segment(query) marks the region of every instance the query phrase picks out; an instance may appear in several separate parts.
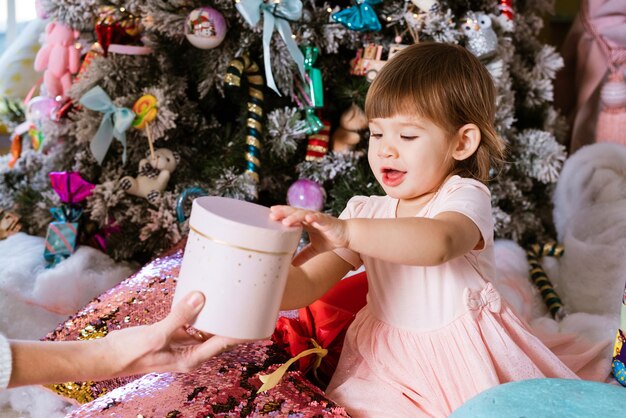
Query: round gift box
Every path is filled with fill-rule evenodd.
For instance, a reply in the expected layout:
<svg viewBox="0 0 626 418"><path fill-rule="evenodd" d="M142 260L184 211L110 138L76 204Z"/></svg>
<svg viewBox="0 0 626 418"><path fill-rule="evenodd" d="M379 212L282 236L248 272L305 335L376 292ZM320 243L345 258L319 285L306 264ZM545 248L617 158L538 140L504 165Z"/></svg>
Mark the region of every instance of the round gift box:
<svg viewBox="0 0 626 418"><path fill-rule="evenodd" d="M173 302L174 305L185 295L194 290L200 290L205 296L205 305L194 324L195 328L212 334L243 339L260 339L269 337L273 332L278 314L291 260L300 238L301 228L286 227L269 218L269 208L252 203L223 197L200 197L193 201L189 223L190 229Z"/></svg>

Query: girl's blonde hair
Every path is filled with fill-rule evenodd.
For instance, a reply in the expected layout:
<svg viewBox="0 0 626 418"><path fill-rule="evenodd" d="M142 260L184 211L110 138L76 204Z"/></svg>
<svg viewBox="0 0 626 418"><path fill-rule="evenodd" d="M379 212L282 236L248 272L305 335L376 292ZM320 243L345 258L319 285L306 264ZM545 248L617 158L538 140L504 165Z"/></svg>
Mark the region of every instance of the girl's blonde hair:
<svg viewBox="0 0 626 418"><path fill-rule="evenodd" d="M477 125L481 132L481 142L476 152L465 160L456 162L453 172L462 176L475 178L484 182L488 181L490 169L497 169L502 163L504 156L504 142L497 134L493 125L495 114L495 88L490 75L482 63L472 54L460 46L441 43L420 43L404 49L387 62L378 74L368 91L365 104L365 112L368 118L387 118L399 114L411 115L416 114L432 121L450 135L455 134L464 125L470 123Z"/></svg>

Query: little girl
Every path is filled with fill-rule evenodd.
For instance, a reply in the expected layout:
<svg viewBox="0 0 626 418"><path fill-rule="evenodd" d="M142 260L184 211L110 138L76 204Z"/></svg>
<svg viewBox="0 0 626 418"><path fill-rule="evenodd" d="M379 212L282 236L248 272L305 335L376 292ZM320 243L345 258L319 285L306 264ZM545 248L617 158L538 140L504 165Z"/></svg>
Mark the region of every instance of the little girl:
<svg viewBox="0 0 626 418"><path fill-rule="evenodd" d="M504 144L494 131L495 88L484 66L462 47L437 43L423 43L405 48L383 67L369 89L364 109L370 122L369 164L387 196L353 197L339 219L324 214L285 206L274 206L270 216L286 225L303 225L309 233L311 243L294 258L281 308L302 308L320 297L350 270L365 265L369 284L367 303L348 330L339 364L327 390L329 397L345 407L353 417L444 417L479 392L503 382L540 377L577 378L575 374L527 329L506 305L489 281L494 275L493 224L489 189L483 184L502 159Z"/></svg>

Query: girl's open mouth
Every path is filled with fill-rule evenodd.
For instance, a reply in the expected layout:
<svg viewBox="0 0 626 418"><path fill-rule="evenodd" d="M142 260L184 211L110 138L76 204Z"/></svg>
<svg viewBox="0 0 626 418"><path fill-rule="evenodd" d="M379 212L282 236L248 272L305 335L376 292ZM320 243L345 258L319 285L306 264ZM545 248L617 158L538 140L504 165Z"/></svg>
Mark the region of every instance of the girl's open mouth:
<svg viewBox="0 0 626 418"><path fill-rule="evenodd" d="M404 179L406 172L386 167L383 167L381 171L382 171L382 180L385 185L390 186L395 186L401 183Z"/></svg>

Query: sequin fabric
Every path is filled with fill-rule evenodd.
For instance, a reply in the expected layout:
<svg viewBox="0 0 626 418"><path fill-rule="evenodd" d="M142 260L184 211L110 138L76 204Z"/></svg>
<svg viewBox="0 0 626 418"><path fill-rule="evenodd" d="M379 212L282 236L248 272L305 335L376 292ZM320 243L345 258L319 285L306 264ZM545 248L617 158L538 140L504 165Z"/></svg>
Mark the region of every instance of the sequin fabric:
<svg viewBox="0 0 626 418"><path fill-rule="evenodd" d="M83 404L68 417L130 417L134 418L163 417L169 418L198 417L249 417L263 416L286 417L347 417L345 410L328 399L321 390L312 384L298 371L289 371L278 385L265 393L256 394L261 384L258 374L269 374L288 359L287 354L270 341L261 341L254 343L240 345L227 352L208 360L195 371L188 373L165 373L119 378L96 382L65 382L47 387L76 404ZM46 336L45 340L81 340L105 337L111 331L137 325L151 324L165 317L169 312L183 255L184 241L162 256L153 260L133 275L97 298ZM294 311L280 313L289 317L298 313Z"/></svg>
<svg viewBox="0 0 626 418"><path fill-rule="evenodd" d="M307 381L300 372L290 371L277 386L264 393L256 394L261 382L258 375L271 372L287 359L286 355L268 340L254 343L241 345L206 362L194 372L184 374L174 373L148 374L93 401L72 412L67 418L114 417L168 417L172 418L197 417L347 417L345 410L326 398L322 391Z"/></svg>
<svg viewBox="0 0 626 418"><path fill-rule="evenodd" d="M47 335L44 339L61 341L94 339L106 336L109 332L133 326L149 324L159 321L169 313L183 254L184 245L181 243L161 257L155 259L146 265L139 271L113 288L93 300L84 308ZM87 403L112 390L135 380L139 375L96 382L67 382L46 386L58 394L75 403Z"/></svg>

